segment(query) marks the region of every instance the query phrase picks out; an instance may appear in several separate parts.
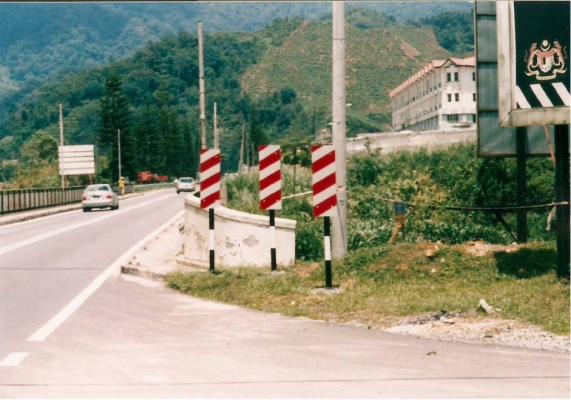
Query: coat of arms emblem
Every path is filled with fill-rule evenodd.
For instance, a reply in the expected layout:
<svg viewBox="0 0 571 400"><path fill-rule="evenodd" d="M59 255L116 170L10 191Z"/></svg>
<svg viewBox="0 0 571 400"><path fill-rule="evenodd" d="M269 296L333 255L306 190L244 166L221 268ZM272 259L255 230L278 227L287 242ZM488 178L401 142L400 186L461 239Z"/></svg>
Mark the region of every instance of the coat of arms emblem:
<svg viewBox="0 0 571 400"><path fill-rule="evenodd" d="M558 41L551 43L544 39L538 47L537 43L533 43L531 47L528 56L527 50L524 60L527 64L527 69L524 73L528 76L535 76L537 80L548 80L555 79L557 74L565 73L567 71L565 61L567 57L566 48L562 48Z"/></svg>

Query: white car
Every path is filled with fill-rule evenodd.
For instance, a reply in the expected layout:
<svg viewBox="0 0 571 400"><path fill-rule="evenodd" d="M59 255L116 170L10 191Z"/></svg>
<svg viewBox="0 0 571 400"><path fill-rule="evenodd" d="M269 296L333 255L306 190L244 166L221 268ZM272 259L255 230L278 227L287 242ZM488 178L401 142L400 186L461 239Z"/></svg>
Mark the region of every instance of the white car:
<svg viewBox="0 0 571 400"><path fill-rule="evenodd" d="M82 204L84 212L88 212L95 208L109 208L116 211L119 207L118 195L114 192L109 184L94 184L86 187L82 196Z"/></svg>
<svg viewBox="0 0 571 400"><path fill-rule="evenodd" d="M177 194L181 192L191 192L195 191L195 181L193 178L187 177L182 177L184 178L179 178L175 185Z"/></svg>

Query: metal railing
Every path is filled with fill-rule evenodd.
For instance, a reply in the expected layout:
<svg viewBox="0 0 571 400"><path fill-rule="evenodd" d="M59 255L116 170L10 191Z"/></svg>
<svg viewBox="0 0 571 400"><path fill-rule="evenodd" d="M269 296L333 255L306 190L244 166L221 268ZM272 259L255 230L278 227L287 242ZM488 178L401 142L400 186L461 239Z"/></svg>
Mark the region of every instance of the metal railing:
<svg viewBox="0 0 571 400"><path fill-rule="evenodd" d="M86 186L76 186L63 189L59 188L25 189L0 189L0 215L32 210L78 203L82 201L82 194ZM168 183L137 185L130 183L126 184L125 190L125 194L174 187L174 183ZM117 184L110 185L114 191L118 193L119 189Z"/></svg>
<svg viewBox="0 0 571 400"><path fill-rule="evenodd" d="M81 202L81 199L85 186L76 186L63 189L59 188L25 189L7 189L0 190L0 215L43 208L65 205Z"/></svg>

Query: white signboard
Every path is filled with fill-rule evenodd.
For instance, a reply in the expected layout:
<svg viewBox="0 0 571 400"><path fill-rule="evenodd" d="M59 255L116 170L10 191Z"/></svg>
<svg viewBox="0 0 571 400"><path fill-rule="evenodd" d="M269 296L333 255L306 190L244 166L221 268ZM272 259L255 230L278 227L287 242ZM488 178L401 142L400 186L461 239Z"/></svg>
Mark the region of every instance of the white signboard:
<svg viewBox="0 0 571 400"><path fill-rule="evenodd" d="M58 149L60 175L72 175L91 174L95 173L94 150L94 145L77 145L75 146L59 146Z"/></svg>

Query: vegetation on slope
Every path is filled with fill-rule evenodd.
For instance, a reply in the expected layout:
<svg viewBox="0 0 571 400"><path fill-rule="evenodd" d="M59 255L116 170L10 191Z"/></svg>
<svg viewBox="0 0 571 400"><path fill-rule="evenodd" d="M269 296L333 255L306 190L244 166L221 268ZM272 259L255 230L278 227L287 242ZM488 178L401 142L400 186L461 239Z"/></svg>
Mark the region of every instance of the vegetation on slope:
<svg viewBox="0 0 571 400"><path fill-rule="evenodd" d="M499 244L508 244L516 241L498 221L492 212L464 210L447 210L445 206L466 207L506 207L516 205L516 167L514 159L477 159L475 145L459 145L445 150L394 153L384 156L374 152L354 155L349 159L347 171L348 211L348 248L352 250L381 246L389 242L395 226L393 205L396 200L407 204L406 241L415 243L419 237L424 241L441 242L449 245L475 241ZM322 234L322 221L312 215L311 196L284 200L284 207L279 216L297 219L296 246L297 258L305 260L321 260L323 256ZM555 198L554 167L547 158L528 159L527 178L528 182L527 203L537 205L553 203ZM258 206L258 174L250 174L227 181L229 200L229 207L249 212L261 213ZM528 213L529 241L554 241L554 232L545 230L549 207ZM311 192L310 170L301 170L298 165L296 193ZM284 197L293 193L292 174L288 172L284 181ZM502 215L515 232L516 225L515 213Z"/></svg>
<svg viewBox="0 0 571 400"><path fill-rule="evenodd" d="M443 309L452 314L469 315L474 319L486 316L475 311L481 298L500 310L494 317L515 319L535 325L556 334L569 335L569 283L556 278L556 252L552 244L538 244L528 245L510 253L504 251L480 257L466 254L461 246L439 245L434 258L426 257L425 250L434 250L434 244L420 244L404 243L391 246L384 246L353 251L342 260L333 264L333 285L342 290L337 293L319 292L315 290L324 286L323 264L297 262L281 274L269 274L269 269L251 268L231 269L218 266L215 273L172 273L167 276L167 282L170 287L191 295L285 315L345 323L356 323L373 328L387 328L403 317L440 313Z"/></svg>

